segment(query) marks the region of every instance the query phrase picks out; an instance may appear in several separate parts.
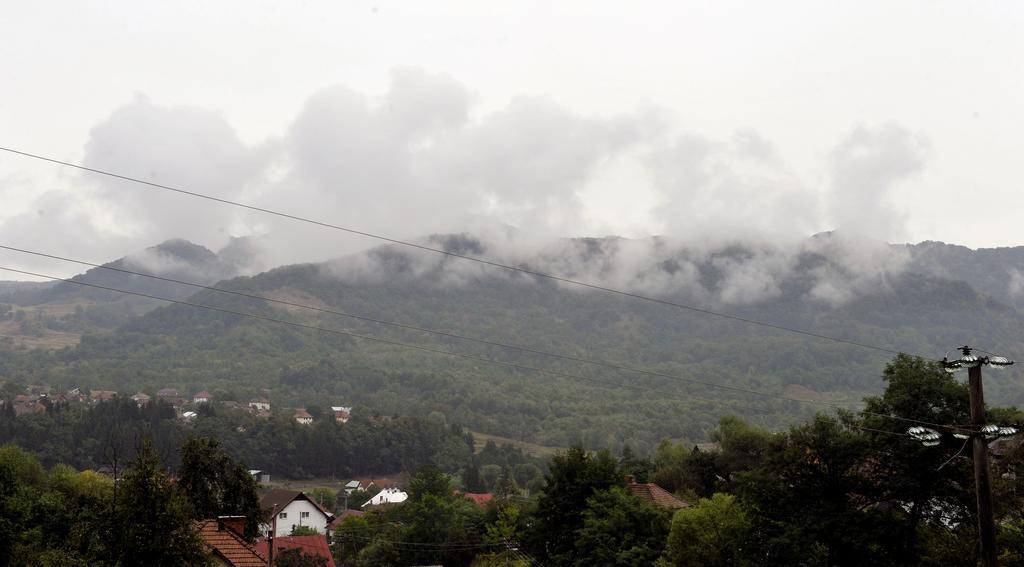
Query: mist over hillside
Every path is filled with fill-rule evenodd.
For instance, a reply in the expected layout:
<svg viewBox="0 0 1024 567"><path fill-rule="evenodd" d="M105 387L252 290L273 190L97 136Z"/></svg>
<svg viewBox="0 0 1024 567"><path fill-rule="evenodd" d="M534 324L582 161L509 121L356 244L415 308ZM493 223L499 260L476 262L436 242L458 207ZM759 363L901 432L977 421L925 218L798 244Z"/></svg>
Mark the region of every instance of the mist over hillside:
<svg viewBox="0 0 1024 567"><path fill-rule="evenodd" d="M388 245L321 263L284 266L246 277L239 261L183 241L171 241L114 262L111 266L231 289L350 314L655 371L678 379L632 373L376 324L370 322L97 269L75 277L81 281L224 308L568 374L574 378L473 361L179 305L158 307L159 302L134 303L107 292L63 282L11 307L42 315L56 306L84 305L83 309L40 320L28 333L78 333L80 345L48 352L45 342L7 340L0 363L0 378L23 382L150 391L164 387L203 388L241 399L266 389L285 404L314 405L329 400L371 407L382 412L426 415L434 411L478 431L558 446L580 441L589 445L650 447L663 437L701 440L721 415L734 413L766 426L780 426L831 407L782 399L791 398L857 407L861 396L881 390L880 372L889 354L609 293L444 255ZM791 243L709 241L696 244L665 239L594 238L532 241L513 230L474 235L436 235L420 241L425 246L782 326L938 359L947 348L968 342L1014 357L1024 347L1024 319L1018 311L1023 253L1020 248L977 250L938 243L893 245L827 233ZM1024 403L1024 393L1013 371L990 381L990 400L998 404ZM244 242L245 262L258 258L258 243ZM766 393L768 397L709 387L708 383ZM11 321L4 323L9 335L23 330Z"/></svg>

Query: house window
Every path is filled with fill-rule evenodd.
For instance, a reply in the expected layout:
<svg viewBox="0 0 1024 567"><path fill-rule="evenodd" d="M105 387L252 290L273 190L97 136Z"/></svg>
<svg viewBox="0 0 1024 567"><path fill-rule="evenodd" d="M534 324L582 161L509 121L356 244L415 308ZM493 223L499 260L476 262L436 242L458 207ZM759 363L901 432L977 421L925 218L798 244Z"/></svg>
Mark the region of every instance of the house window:
<svg viewBox="0 0 1024 567"><path fill-rule="evenodd" d="M310 516L310 512L306 511L302 511L304 512L300 512L300 517L303 518L307 518Z"/></svg>
<svg viewBox="0 0 1024 567"><path fill-rule="evenodd" d="M287 517L287 512L283 512L279 514L279 518L282 519L286 519Z"/></svg>

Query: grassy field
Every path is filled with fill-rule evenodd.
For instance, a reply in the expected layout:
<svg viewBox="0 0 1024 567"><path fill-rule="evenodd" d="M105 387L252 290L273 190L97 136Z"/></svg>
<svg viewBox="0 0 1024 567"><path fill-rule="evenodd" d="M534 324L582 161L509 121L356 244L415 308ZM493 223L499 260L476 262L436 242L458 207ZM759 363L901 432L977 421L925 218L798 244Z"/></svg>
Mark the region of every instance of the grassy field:
<svg viewBox="0 0 1024 567"><path fill-rule="evenodd" d="M474 431L470 431L474 437L474 451L478 452L485 446L488 441L492 441L499 446L505 444L511 445L520 449L525 453L540 457L549 457L560 451L564 451L565 447L552 447L521 441L514 439L482 433Z"/></svg>

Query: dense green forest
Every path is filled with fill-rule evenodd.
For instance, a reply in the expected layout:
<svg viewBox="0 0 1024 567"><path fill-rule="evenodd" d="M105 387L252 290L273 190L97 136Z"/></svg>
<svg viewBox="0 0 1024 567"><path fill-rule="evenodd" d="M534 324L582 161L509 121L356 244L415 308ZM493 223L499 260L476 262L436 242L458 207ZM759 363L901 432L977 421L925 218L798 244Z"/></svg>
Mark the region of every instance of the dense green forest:
<svg viewBox="0 0 1024 567"><path fill-rule="evenodd" d="M705 442L721 415L736 414L761 427L781 428L828 406L782 399L815 400L857 409L863 395L880 391L877 369L889 354L591 290L585 291L530 276L464 268L456 259L420 266L416 257L390 246L322 264L289 266L219 283L222 287L334 310L655 371L680 379L638 374L368 323L364 321L207 291L93 269L79 279L332 329L343 330L569 374L571 378L467 360L180 305L156 308L153 301L134 297L105 304L92 289L75 309L56 315L45 310L72 297L73 283L35 290L35 300L8 304L9 327L43 335L51 331L82 338L76 347L26 349L11 339L0 341L0 379L13 384L116 389L125 394L174 387L187 391L210 390L221 400L244 400L268 391L276 404L287 406L356 405L386 414L437 415L476 431L558 447L579 443L592 448L652 450L662 438ZM741 316L934 358L965 341L1013 356L1024 343L1024 320L1015 308L1009 272L1020 250L976 251L932 243L910 247L909 264L917 271L905 271L837 306L808 300L816 274L828 269L854 278L857 274L824 253L804 254L772 298L751 304L707 305ZM736 246L702 260L699 277L707 290L721 286L724 268L755 254ZM999 404L1024 402L1024 388L1016 380L993 380L988 397ZM615 241L579 240L572 253L597 266ZM205 266L222 264L178 242L166 249ZM481 252L472 238L439 240L454 251ZM663 299L688 303L695 298L682 289L660 292ZM681 257L642 268L669 273L685 258ZM968 274L988 269L975 283L950 279L951 275ZM711 387L708 383L768 393L770 397ZM992 297L976 290L975 284L996 293Z"/></svg>
<svg viewBox="0 0 1024 567"><path fill-rule="evenodd" d="M52 405L45 412L16 415L8 402L0 412L0 444L12 443L32 451L44 466L69 465L79 469L115 468L131 459L143 439L149 439L167 467L176 471L180 464L175 451L190 435L216 439L233 458L281 479L323 478L347 479L359 475L383 475L413 471L428 463L453 474L467 467L499 466L499 471L515 471L524 485L539 475L543 462L527 456L515 448L490 444L477 455L473 455L474 439L459 426L430 418L371 415L356 409L348 423L341 424L332 419L320 419L309 425L297 424L290 415L261 419L247 412L200 405L196 419L184 423L169 405L158 401L141 408L131 399L117 399L94 406Z"/></svg>
<svg viewBox="0 0 1024 567"><path fill-rule="evenodd" d="M556 455L528 492L515 476L516 451L490 446L455 471L420 460L407 487L408 501L345 518L329 536L336 563L349 567L418 564L463 566L542 565L776 566L843 567L907 565L973 567L978 561L973 470L963 442L945 427L939 445L927 447L904 433L910 419L950 425L966 423L969 416L967 386L936 363L900 354L883 371L884 393L865 399L865 411L837 416L819 415L775 433L734 417L723 417L711 431L714 447L702 449L664 439L652 453L589 451L576 445ZM56 463L44 468L37 457L13 445L0 446L0 564L67 565L148 564L155 565L202 564L207 558L191 527L193 520L221 515L245 515L256 526L263 513L256 504L259 489L227 443L193 432L176 442L158 433L167 429L133 426L142 436L124 461L123 482ZM1015 437L1002 442L991 458L998 550L1002 566L1024 565L1024 444ZM633 481L658 483L688 505L681 508L661 507L634 490ZM130 405L115 403L90 414L115 414L131 423L159 423L166 407L132 413ZM1004 425L1024 426L1024 414L1014 408L988 407L988 420ZM482 507L457 492L478 490L483 483L496 497ZM62 461L51 454L34 449L49 462ZM400 448L414 456L415 446ZM389 448L377 446L377 458Z"/></svg>
<svg viewBox="0 0 1024 567"><path fill-rule="evenodd" d="M866 400L867 411L836 418L820 415L776 434L731 417L724 417L712 433L718 448L706 451L666 441L651 455L592 453L576 446L554 458L536 499L505 498L484 512L451 495L447 482L434 471L424 469L415 480L409 504L345 520L334 534L337 563L354 567L389 564L495 565L643 565L720 567L731 566L977 566L978 550L971 458L959 454L964 442L947 434L939 446L927 447L901 433L906 427L905 419L936 420L941 423L962 423L968 418L967 387L936 364L900 355L884 368L885 393ZM1024 479L1017 476L1024 464L1024 447L1015 439L992 459L999 555L1001 565L1024 565ZM692 505L676 511L657 506L628 492L626 475L665 486ZM1012 408L989 408L989 418L1000 423L1021 424L1024 414Z"/></svg>

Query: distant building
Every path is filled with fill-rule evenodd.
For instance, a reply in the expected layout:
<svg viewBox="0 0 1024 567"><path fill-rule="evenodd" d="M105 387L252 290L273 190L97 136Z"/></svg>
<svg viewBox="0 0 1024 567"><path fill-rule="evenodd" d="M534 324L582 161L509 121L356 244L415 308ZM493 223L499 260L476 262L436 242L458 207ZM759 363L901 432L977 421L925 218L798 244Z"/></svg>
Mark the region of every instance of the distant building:
<svg viewBox="0 0 1024 567"><path fill-rule="evenodd" d="M302 492L284 489L273 489L263 496L261 500L261 508L270 514L272 524L276 520L275 538L290 535L293 529L299 526L309 527L323 534L326 533L326 527L334 516ZM271 525L261 527L262 534L271 531Z"/></svg>
<svg viewBox="0 0 1024 567"><path fill-rule="evenodd" d="M350 417L352 407L338 406L332 406L331 409L334 415L336 422L341 423L347 423Z"/></svg>
<svg viewBox="0 0 1024 567"><path fill-rule="evenodd" d="M186 422L194 420L198 416L197 412L191 411L184 411L180 416L181 419Z"/></svg>
<svg viewBox="0 0 1024 567"><path fill-rule="evenodd" d="M403 502L408 499L408 494L396 487L391 487L382 490L368 501L361 506L363 508L388 504L395 504Z"/></svg>
<svg viewBox="0 0 1024 567"><path fill-rule="evenodd" d="M178 390L171 388L165 388L157 391L156 395L157 399L165 402L175 407L177 407L183 404L185 400L184 396Z"/></svg>
<svg viewBox="0 0 1024 567"><path fill-rule="evenodd" d="M149 404L151 400L151 397L145 393L139 392L132 396L131 398L140 408Z"/></svg>
<svg viewBox="0 0 1024 567"><path fill-rule="evenodd" d="M214 398L212 394L205 390L196 393L193 397L193 403L207 403L212 402Z"/></svg>
<svg viewBox="0 0 1024 567"><path fill-rule="evenodd" d="M304 408L296 409L293 416L296 422L305 425L311 424L313 421L312 415L307 412Z"/></svg>
<svg viewBox="0 0 1024 567"><path fill-rule="evenodd" d="M93 403L98 403L112 400L119 394L115 391L101 390L92 390L90 393L90 401Z"/></svg>
<svg viewBox="0 0 1024 567"><path fill-rule="evenodd" d="M460 494L464 497L470 500L479 507L486 507L487 504L493 500L494 496L492 493L457 493L455 494Z"/></svg>
<svg viewBox="0 0 1024 567"><path fill-rule="evenodd" d="M633 475L626 475L626 487L633 495L641 499L661 507L674 510L676 509L690 507L688 503L679 499L658 485L653 483L635 483Z"/></svg>
<svg viewBox="0 0 1024 567"><path fill-rule="evenodd" d="M271 407L270 400L264 397L260 397L258 398L254 398L249 401L248 407L253 409L257 411L270 411Z"/></svg>

